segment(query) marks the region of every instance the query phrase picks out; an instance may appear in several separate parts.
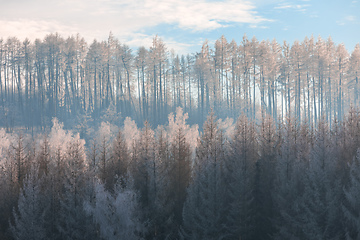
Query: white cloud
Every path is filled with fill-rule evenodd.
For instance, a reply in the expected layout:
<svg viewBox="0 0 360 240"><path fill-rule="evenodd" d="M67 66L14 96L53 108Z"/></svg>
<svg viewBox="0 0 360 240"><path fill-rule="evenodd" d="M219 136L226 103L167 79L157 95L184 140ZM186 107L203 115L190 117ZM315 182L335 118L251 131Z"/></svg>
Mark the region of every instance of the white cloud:
<svg viewBox="0 0 360 240"><path fill-rule="evenodd" d="M255 29L255 28L260 29L267 29L270 27L266 26L253 24L252 24L248 27Z"/></svg>
<svg viewBox="0 0 360 240"><path fill-rule="evenodd" d="M33 40L37 38L43 38L46 34L57 32L61 35L66 35L64 36L73 35L77 34L77 29L73 27L64 25L56 21L33 20L23 19L17 20L9 20L11 21L0 20L0 37L16 37L22 40L26 38Z"/></svg>
<svg viewBox="0 0 360 240"><path fill-rule="evenodd" d="M169 24L174 25L182 29L194 31L206 31L228 26L229 24L239 23L257 24L268 20L258 15L255 10L255 6L248 2L236 0L218 0L214 1L204 0L136 0L132 1L124 0L38 0L31 1L16 0L7 2L0 10L0 19L1 23L0 32L0 36L5 37L10 35L14 36L32 36L41 37L44 33L57 32L65 35L69 35L78 32L85 37L96 38L105 38L110 31L119 36L125 38L129 38L145 29L163 24Z"/></svg>
<svg viewBox="0 0 360 240"><path fill-rule="evenodd" d="M360 22L359 22L357 17L352 15L347 15L349 16L345 16L342 20L338 20L337 23L338 25L342 26L346 24L359 24Z"/></svg>
<svg viewBox="0 0 360 240"><path fill-rule="evenodd" d="M293 8L293 5L283 5L275 7L275 9L288 9Z"/></svg>
<svg viewBox="0 0 360 240"><path fill-rule="evenodd" d="M136 33L129 36L126 38L120 39L122 42L133 48L135 48L139 46L144 46L148 48L153 45L152 44L153 38L156 36L152 35L148 35L140 33ZM175 53L180 55L182 54L186 55L189 51L192 46L193 48L193 44L179 42L174 39L170 37L164 36L157 36L160 37L165 44L167 50L174 50ZM194 45L198 45L200 44L196 44Z"/></svg>
<svg viewBox="0 0 360 240"><path fill-rule="evenodd" d="M205 32L220 28L241 24L247 24L251 27L264 28L261 24L270 20L261 17L253 4L244 0L142 0L34 0L30 1L24 0L14 0L3 3L0 9L0 38L15 36L22 40L26 38L33 40L37 38L42 38L47 34L56 32L65 37L79 33L90 43L95 38L99 40L106 40L110 31L122 42L133 48L140 46L151 47L153 37L157 32L149 33L148 29L165 24L174 28L192 32ZM183 43L177 42L175 38L163 33L161 37L169 50L173 48L176 53L188 53L190 48L199 44Z"/></svg>
<svg viewBox="0 0 360 240"><path fill-rule="evenodd" d="M354 16L351 15L347 16L346 15L345 20L351 22L354 22L358 19Z"/></svg>
<svg viewBox="0 0 360 240"><path fill-rule="evenodd" d="M276 9L282 10L285 9L291 9L302 12L305 12L310 5L308 4L293 4L287 3L283 3L273 8Z"/></svg>

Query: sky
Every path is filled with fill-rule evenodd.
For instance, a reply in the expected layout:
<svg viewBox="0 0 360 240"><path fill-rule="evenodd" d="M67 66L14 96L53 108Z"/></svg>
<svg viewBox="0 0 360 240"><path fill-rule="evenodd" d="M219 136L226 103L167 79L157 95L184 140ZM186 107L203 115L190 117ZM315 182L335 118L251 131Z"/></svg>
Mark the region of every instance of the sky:
<svg viewBox="0 0 360 240"><path fill-rule="evenodd" d="M95 38L99 41L106 40L110 32L123 43L135 49L141 46L150 47L153 38L157 35L165 42L168 50L174 49L175 53L182 54L199 52L204 41L208 40L211 45L223 35L229 42L233 40L240 43L245 33L250 40L254 35L259 41L276 39L280 43L286 41L291 44L296 40L301 41L307 36L321 37L327 39L330 35L336 44L344 43L350 53L360 41L360 0L251 0L247 1L239 0L0 0L0 38L6 39L11 36L15 36L22 40L28 38L32 41L37 38L41 39L48 34L57 32L64 38L78 33L90 44Z"/></svg>

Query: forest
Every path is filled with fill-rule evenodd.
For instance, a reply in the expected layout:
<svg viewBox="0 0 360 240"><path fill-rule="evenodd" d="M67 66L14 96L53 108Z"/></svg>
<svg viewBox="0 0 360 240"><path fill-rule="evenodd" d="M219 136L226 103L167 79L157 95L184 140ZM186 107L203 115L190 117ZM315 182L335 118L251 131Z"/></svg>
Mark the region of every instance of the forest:
<svg viewBox="0 0 360 240"><path fill-rule="evenodd" d="M358 84L360 69L360 44L350 54L342 43L337 45L330 39L307 37L301 42L279 44L276 40L257 40L254 36L250 41L245 34L240 43L229 42L223 37L216 41L212 49L206 40L199 53L180 56L168 50L159 36L154 37L151 48L141 47L136 51L121 43L110 33L107 41L93 41L89 46L80 35L64 38L55 33L34 41L11 38L0 40L0 239L8 240L77 239L91 240L124 239L182 239L186 240L237 239L255 240L262 239L342 239L360 239L360 117Z"/></svg>
<svg viewBox="0 0 360 240"><path fill-rule="evenodd" d="M151 48L139 47L136 51L120 42L110 33L107 41L94 41L89 45L80 35L64 38L57 33L47 35L43 40L37 39L31 43L28 39L21 41L15 37L0 40L0 125L9 132L19 128L35 133L51 127L51 121L55 117L70 129L78 129L84 138L88 127L98 128L101 121L108 121L118 125L129 116L141 125L147 120L154 127L165 124L168 114L175 112L177 107L182 107L189 116L189 123L202 126L208 113L212 110L222 119L229 117L235 119L242 114L259 122L266 114L272 116L277 122L287 117L293 117L315 127L321 118L325 118L331 125L334 120L340 120L351 106L358 107L359 103L360 47L358 43L350 54L343 44L335 44L330 37L326 40L321 38L307 37L301 42L279 44L275 39L258 41L254 36L250 41L245 34L238 44L234 39L229 43L224 36L217 40L212 48L207 40L203 44L199 53L178 56L173 50L168 50L161 38L154 36Z"/></svg>
<svg viewBox="0 0 360 240"><path fill-rule="evenodd" d="M358 149L360 142L360 112L352 108L342 121L333 122L333 128L323 119L319 120L317 128L312 128L305 122L299 122L294 118L288 118L278 125L269 114L258 124L243 114L235 121L218 119L213 112L208 115L200 133L197 125L187 125L188 114L180 108L169 115L167 123L154 129L145 121L143 128L138 128L134 120L127 118L122 129L104 121L92 140L88 143L70 130L65 130L63 125L54 117L50 132L37 135L7 133L3 128L0 132L0 239L87 239L299 239L359 239L360 214L360 153Z"/></svg>

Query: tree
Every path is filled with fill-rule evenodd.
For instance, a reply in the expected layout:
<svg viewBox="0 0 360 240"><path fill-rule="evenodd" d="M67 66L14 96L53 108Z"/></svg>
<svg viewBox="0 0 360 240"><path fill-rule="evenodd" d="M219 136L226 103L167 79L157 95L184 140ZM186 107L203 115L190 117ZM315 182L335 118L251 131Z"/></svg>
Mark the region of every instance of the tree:
<svg viewBox="0 0 360 240"><path fill-rule="evenodd" d="M147 236L150 238L156 236L158 227L156 222L157 210L157 203L158 195L160 190L159 183L160 173L159 175L160 164L155 157L155 144L154 131L151 129L149 124L145 121L145 125L141 131L140 135L135 144L132 159L130 166L130 173L133 178L134 184L134 188L139 194L139 203L142 209L141 220L147 227Z"/></svg>
<svg viewBox="0 0 360 240"><path fill-rule="evenodd" d="M350 79L349 83L354 92L353 93L354 99L353 97L354 105L355 107L359 105L359 85L360 65L360 45L358 44L357 43L352 53L351 54L349 61L349 67L348 71L350 72Z"/></svg>
<svg viewBox="0 0 360 240"><path fill-rule="evenodd" d="M108 190L112 188L113 187L115 174L114 169L114 165L111 158L112 156L112 152L113 152L111 143L113 138L113 134L116 128L111 124L107 122L102 122L97 132L97 144L99 147L99 161L98 166L100 175L100 179L104 182Z"/></svg>
<svg viewBox="0 0 360 240"><path fill-rule="evenodd" d="M349 187L344 188L345 200L342 206L342 211L345 218L345 233L346 239L350 240L354 239L359 239L360 235L359 231L360 227L360 206L358 201L360 194L359 184L360 184L359 174L360 162L359 164L360 158L360 152L358 151L356 156L353 160L349 166L350 176L349 178L350 182Z"/></svg>
<svg viewBox="0 0 360 240"><path fill-rule="evenodd" d="M10 229L13 235L16 240L29 239L29 240L42 239L46 239L45 219L45 215L47 210L47 205L44 200L45 200L41 192L41 188L42 180L38 175L38 169L33 168L31 172L25 178L23 187L20 193L17 210L13 210L14 221L14 225L10 224Z"/></svg>
<svg viewBox="0 0 360 240"><path fill-rule="evenodd" d="M253 217L254 213L253 208L254 200L253 195L253 191L255 164L259 157L258 153L259 147L257 142L255 124L248 119L244 114L237 119L234 135L230 143L230 151L225 162L225 177L224 175L226 186L226 202L229 207L228 211L228 215L224 222L230 239L241 238L250 239L254 233L255 222Z"/></svg>
<svg viewBox="0 0 360 240"><path fill-rule="evenodd" d="M0 213L1 211L0 220L0 239L8 239L9 221L13 214L13 210L17 205L19 193L19 189L14 178L16 177L13 161L10 156L11 146L16 138L11 133L6 133L5 129L0 129Z"/></svg>
<svg viewBox="0 0 360 240"><path fill-rule="evenodd" d="M279 154L277 157L274 185L274 191L271 193L274 200L274 206L275 212L274 221L276 229L275 239L303 239L301 220L302 209L299 207L302 202L302 198L298 196L303 196L304 192L304 171L308 171L307 167L309 160L310 146L311 144L308 138L309 130L306 125L301 125L293 118L288 118L281 128L282 141Z"/></svg>
<svg viewBox="0 0 360 240"><path fill-rule="evenodd" d="M347 70L348 62L348 53L344 45L340 44L341 45L338 45L336 49L336 53L335 57L336 61L338 78L338 85L336 89L337 95L336 107L337 109L337 116L339 120L343 120L344 110L344 104L345 86L347 85L345 75Z"/></svg>
<svg viewBox="0 0 360 240"><path fill-rule="evenodd" d="M121 179L123 179L124 182L128 172L129 159L129 155L125 140L121 131L119 131L113 142L111 161L110 168L113 172L113 178L112 185L113 187L116 181L116 178Z"/></svg>
<svg viewBox="0 0 360 240"><path fill-rule="evenodd" d="M185 202L183 212L183 227L180 234L183 239L220 239L226 237L226 231L222 224L226 216L225 212L224 197L225 190L224 183L224 166L225 152L224 139L222 131L218 129L213 112L204 124L203 130L203 134L200 138L196 154L195 167L193 174L192 181L188 189L188 197Z"/></svg>
<svg viewBox="0 0 360 240"><path fill-rule="evenodd" d="M124 239L140 239L139 235L144 231L144 226L140 223L140 219L138 218L139 212L137 200L135 192L127 188L123 188L121 183L117 183L112 193L106 190L104 186L101 182L96 182L95 187L95 198L94 203L89 202L85 202L84 205L86 212L91 215L94 221L99 226L100 238L109 240Z"/></svg>
<svg viewBox="0 0 360 240"><path fill-rule="evenodd" d="M191 175L191 158L192 152L189 143L189 132L194 131L186 124L187 114L183 114L182 110L179 106L176 113L176 119L172 113L169 117L168 135L169 141L168 154L169 154L168 158L164 158L162 163L164 172L162 177L164 178L163 186L164 190L164 195L163 197L165 201L160 201L163 203L162 208L167 211L165 214L166 222L169 223L166 227L166 233L164 237L169 238L178 238L179 229L183 222L182 211L183 213L183 206L187 196L187 188L189 184Z"/></svg>
<svg viewBox="0 0 360 240"><path fill-rule="evenodd" d="M274 120L270 116L266 116L262 121L258 137L260 146L260 151L259 149L260 156L255 165L253 192L254 203L254 218L255 224L254 235L254 239L269 239L274 233L274 222L272 221L274 217L274 203L271 194L274 190L274 180L273 173L275 172L276 160L280 143L280 139L276 127Z"/></svg>
<svg viewBox="0 0 360 240"><path fill-rule="evenodd" d="M85 142L79 138L78 134L71 143L67 151L65 162L65 172L63 182L63 188L64 190L63 197L60 201L60 215L57 221L57 227L59 231L61 239L91 239L96 238L96 229L91 223L91 219L87 218L86 213L83 207L83 203L86 195L86 189L92 186L87 176L87 164L85 158L84 146Z"/></svg>
<svg viewBox="0 0 360 240"><path fill-rule="evenodd" d="M311 152L309 164L305 177L303 181L304 185L304 193L299 206L300 210L300 214L302 221L299 225L301 227L303 234L303 238L308 239L336 239L340 237L342 233L340 207L341 203L340 201L342 192L340 182L336 177L336 154L333 153L334 148L331 141L330 132L326 123L322 121L319 123L314 142L314 146Z"/></svg>

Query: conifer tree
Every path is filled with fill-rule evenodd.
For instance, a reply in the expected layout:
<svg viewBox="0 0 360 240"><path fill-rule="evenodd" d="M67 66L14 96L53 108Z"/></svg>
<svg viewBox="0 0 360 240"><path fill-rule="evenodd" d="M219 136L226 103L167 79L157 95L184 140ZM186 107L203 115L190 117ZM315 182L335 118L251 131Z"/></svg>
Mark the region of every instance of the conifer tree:
<svg viewBox="0 0 360 240"><path fill-rule="evenodd" d="M237 119L233 139L231 139L230 152L226 159L225 165L226 169L224 178L226 183L226 201L229 208L227 217L225 221L225 225L230 238L239 238L250 239L254 233L254 226L253 195L253 191L255 164L259 157L258 152L258 147L256 136L255 124L250 121L244 114Z"/></svg>
<svg viewBox="0 0 360 240"><path fill-rule="evenodd" d="M14 221L14 225L10 224L10 229L13 235L16 240L29 239L29 240L42 239L47 239L46 235L45 222L45 216L47 209L47 205L41 191L41 187L42 182L38 174L38 169L33 168L30 172L25 178L24 182L23 187L20 193L17 209L13 209Z"/></svg>
<svg viewBox="0 0 360 240"><path fill-rule="evenodd" d="M303 221L299 224L306 239L338 239L341 235L341 209L337 206L341 206L341 201L342 193L340 185L340 180L336 178L336 157L330 136L330 132L328 126L325 122L321 121L318 126L314 141L314 146L311 152L309 165L304 180L304 193L299 205L300 209L300 217Z"/></svg>
<svg viewBox="0 0 360 240"><path fill-rule="evenodd" d="M85 211L93 218L93 222L97 224L101 239L115 240L118 239L141 239L139 235L144 231L143 225L140 222L138 204L135 192L131 189L122 187L123 183L117 182L114 187L113 193L106 190L104 186L105 185L98 181L95 184L95 199L93 203L85 201L84 205Z"/></svg>
<svg viewBox="0 0 360 240"><path fill-rule="evenodd" d="M276 156L277 156L280 143L280 139L278 133L274 120L270 116L266 116L262 121L259 131L260 157L255 164L253 195L254 199L253 207L254 213L254 239L269 239L274 234L275 230L273 221L274 215L274 206L273 199L271 195L274 189L274 175L276 163Z"/></svg>
<svg viewBox="0 0 360 240"><path fill-rule="evenodd" d="M357 155L349 166L350 174L350 183L348 188L344 188L345 200L342 206L342 212L345 218L345 227L344 231L347 240L352 240L359 239L360 235L359 228L360 230L360 203L359 205L360 190L359 186L360 182L359 174L360 162L360 154L359 149Z"/></svg>
<svg viewBox="0 0 360 240"><path fill-rule="evenodd" d="M57 226L62 239L91 239L96 236L94 227L91 223L91 218L87 217L86 213L83 207L87 187L91 186L91 185L87 176L87 165L85 160L84 141L79 139L79 135L77 135L67 150L67 155L65 161L66 167L63 182L63 188L64 192L63 197L60 202L60 215L57 221Z"/></svg>
<svg viewBox="0 0 360 240"><path fill-rule="evenodd" d="M305 126L300 126L298 122L293 118L288 118L286 122L282 125L281 133L282 137L282 141L279 154L277 158L274 185L274 191L271 193L274 200L274 223L277 230L274 237L276 239L294 239L303 237L300 221L301 223L301 210L299 206L302 202L301 196L304 194L304 173L307 169L309 158L309 146L310 144L307 138L308 128ZM301 134L302 128L304 128L304 134Z"/></svg>
<svg viewBox="0 0 360 240"><path fill-rule="evenodd" d="M219 130L213 113L208 116L203 128L203 134L200 138L197 149L194 169L193 174L193 178L188 190L188 196L185 202L183 212L183 227L180 233L183 239L220 239L226 237L226 231L223 224L225 217L225 202L224 195L225 191L224 180L224 168L225 150L223 132Z"/></svg>

